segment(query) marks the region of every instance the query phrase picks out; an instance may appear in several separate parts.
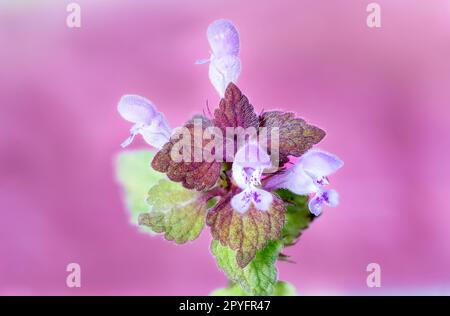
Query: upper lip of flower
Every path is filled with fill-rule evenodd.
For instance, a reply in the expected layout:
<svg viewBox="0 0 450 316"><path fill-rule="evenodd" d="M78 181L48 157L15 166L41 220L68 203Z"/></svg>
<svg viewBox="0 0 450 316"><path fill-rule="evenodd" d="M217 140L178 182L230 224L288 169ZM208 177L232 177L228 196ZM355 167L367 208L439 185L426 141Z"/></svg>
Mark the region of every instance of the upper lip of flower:
<svg viewBox="0 0 450 316"><path fill-rule="evenodd" d="M269 168L271 165L270 157L265 150L261 148L258 144L254 143L249 143L241 147L236 153L234 157L232 169L232 174L233 178L238 186L243 189L250 185L254 185L260 182L263 170Z"/></svg>
<svg viewBox="0 0 450 316"><path fill-rule="evenodd" d="M336 206L338 203L338 193L334 190L324 190L323 187L329 184L327 177L343 166L343 162L338 157L325 151L315 149L309 151L299 158L295 165L282 173L273 176L266 181L266 187L272 189L281 188L285 188L297 194L303 195L308 194L314 194L310 200L309 205L310 211L316 215L321 214L322 205L326 204L330 206Z"/></svg>
<svg viewBox="0 0 450 316"><path fill-rule="evenodd" d="M121 116L126 120L134 123L130 130L130 136L122 143L122 147L125 147L129 145L137 134L141 134L146 142L159 149L170 139L171 131L169 126L163 114L158 111L151 101L147 100L147 99L137 95L124 95L120 100L118 104L118 110Z"/></svg>
<svg viewBox="0 0 450 316"><path fill-rule="evenodd" d="M321 150L311 149L298 159L295 165L281 173L268 179L266 186L272 188L286 188L297 194L309 194L318 192L322 186L329 184L327 177L343 166L343 162L337 156Z"/></svg>
<svg viewBox="0 0 450 316"><path fill-rule="evenodd" d="M212 84L222 98L229 83L232 82L236 83L241 71L241 65L239 57L240 44L238 31L231 21L223 19L214 21L208 28L207 35L211 50L211 56L207 59L198 60L195 64L204 64L209 62L209 77Z"/></svg>

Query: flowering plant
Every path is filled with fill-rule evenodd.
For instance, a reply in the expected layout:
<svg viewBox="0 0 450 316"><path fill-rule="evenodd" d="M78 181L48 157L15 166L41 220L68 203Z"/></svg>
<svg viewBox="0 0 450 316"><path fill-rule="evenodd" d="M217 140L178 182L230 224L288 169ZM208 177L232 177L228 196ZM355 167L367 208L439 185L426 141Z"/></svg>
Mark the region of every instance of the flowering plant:
<svg viewBox="0 0 450 316"><path fill-rule="evenodd" d="M206 225L210 228L213 240L210 248L219 268L223 270L230 281L230 287L213 292L218 295L281 295L292 294L292 286L277 280L276 260L287 260L288 256L283 253L284 248L294 245L302 232L322 211L324 204L333 207L338 204L338 192L325 188L329 183L328 177L342 166L343 162L334 155L324 151L311 148L325 137L324 131L289 112L279 111L265 111L258 115L247 98L236 85L241 69L239 35L234 25L228 20L217 20L208 27L207 36L211 49L210 58L196 62L200 64L209 63L209 79L221 97L219 105L212 113L194 116L181 127L171 130L163 114L157 110L152 102L140 96L124 95L119 102L118 110L123 118L133 123L129 137L121 146L127 147L139 133L149 145L159 150L154 155L147 152L125 152L120 155L118 169L119 179L126 191L128 204L133 214L132 221L152 232L164 234L165 239L182 244L197 238Z"/></svg>

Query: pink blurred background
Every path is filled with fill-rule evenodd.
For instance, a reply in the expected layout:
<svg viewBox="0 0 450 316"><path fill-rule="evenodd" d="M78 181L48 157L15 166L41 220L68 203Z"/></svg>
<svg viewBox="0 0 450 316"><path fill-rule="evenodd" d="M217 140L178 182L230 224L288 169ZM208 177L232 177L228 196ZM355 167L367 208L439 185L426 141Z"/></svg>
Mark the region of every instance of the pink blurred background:
<svg viewBox="0 0 450 316"><path fill-rule="evenodd" d="M332 185L341 193L341 205L336 209L328 209L303 236L297 245L286 251L297 264L278 263L280 278L292 282L300 294L450 294L450 1L378 1L382 10L382 28L376 29L366 27L366 5L372 1L327 1L323 0L263 1L153 1L75 1L81 5L81 29L71 29L66 26L66 5L71 1L0 1L0 294L61 294L207 295L213 289L226 285L226 278L218 269L209 251L210 233L206 228L198 241L182 246L140 233L131 225L114 175L113 160L130 127L117 113L116 104L122 94L137 93L152 99L174 127L205 107L206 100L214 107L219 99L207 76L207 66L196 66L193 61L209 56L205 34L208 23L223 16L235 22L241 34L243 71L238 84L257 110L279 108L295 111L307 120L324 128L329 133L319 147L337 154L347 165L332 178ZM372 262L380 263L382 271L382 288L368 288L366 284L366 265ZM66 264L78 262L82 270L82 288L66 288ZM131 148L146 146L140 139Z"/></svg>

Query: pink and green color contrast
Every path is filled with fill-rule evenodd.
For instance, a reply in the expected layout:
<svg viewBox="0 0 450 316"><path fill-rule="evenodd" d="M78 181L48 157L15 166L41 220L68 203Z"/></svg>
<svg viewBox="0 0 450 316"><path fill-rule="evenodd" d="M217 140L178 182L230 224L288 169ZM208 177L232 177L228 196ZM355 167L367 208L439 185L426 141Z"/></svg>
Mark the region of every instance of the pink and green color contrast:
<svg viewBox="0 0 450 316"><path fill-rule="evenodd" d="M207 29L207 36L211 49L210 58L196 62L202 64L209 63L209 78L220 97L218 107L188 119L181 128L193 135L196 129L195 121L201 121L201 134L211 127L223 132L220 142L229 145L231 149L215 160L196 160L192 155L199 148L211 147L212 140L190 141L182 147L189 159L180 161L173 158L174 151L179 152L178 143L183 140L176 128L172 131L164 116L150 100L136 95L126 95L119 100L118 109L121 116L132 124L129 138L121 145L125 147L131 143L136 135L141 135L146 143L157 150L146 167L161 175L160 180L150 188L145 198L147 210L142 210L136 215L138 224L147 232L164 234L166 239L181 244L195 240L207 225L212 236L211 250L220 269L224 271L230 281L229 288L218 290L213 294L272 295L287 295L293 293L292 287L287 283L278 280L276 260L288 260L282 249L294 245L302 233L314 219L322 213L324 206L336 207L340 198L336 190L324 188L330 184L329 176L342 167L343 163L337 156L314 147L325 137L325 131L307 122L293 113L280 110L269 110L257 114L249 100L238 87L237 81L241 71L240 50L240 41L237 29L230 21L222 19L213 22ZM271 136L266 144L258 143L258 137L247 137L243 143L225 133L228 129L241 130L251 128L258 131L268 131Z"/></svg>

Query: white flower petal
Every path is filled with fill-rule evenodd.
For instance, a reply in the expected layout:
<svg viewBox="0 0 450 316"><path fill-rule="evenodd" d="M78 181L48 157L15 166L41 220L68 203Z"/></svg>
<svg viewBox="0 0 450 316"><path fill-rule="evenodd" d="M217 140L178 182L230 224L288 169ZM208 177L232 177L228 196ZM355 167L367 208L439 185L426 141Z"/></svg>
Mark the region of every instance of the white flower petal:
<svg viewBox="0 0 450 316"><path fill-rule="evenodd" d="M152 121L151 125L142 127L140 130L140 133L143 137L146 142L152 146L156 148L161 149L170 139L171 131L163 115L159 113Z"/></svg>
<svg viewBox="0 0 450 316"><path fill-rule="evenodd" d="M316 216L318 216L321 214L323 206L323 201L320 195L318 194L311 198L308 204L308 205L310 212Z"/></svg>
<svg viewBox="0 0 450 316"><path fill-rule="evenodd" d="M288 189L296 194L303 195L314 193L319 191L319 186L315 183L313 178L308 175L302 168L296 165L287 170L283 173L274 175L269 178L266 183L264 187L269 190L277 189L281 188Z"/></svg>
<svg viewBox="0 0 450 316"><path fill-rule="evenodd" d="M231 205L235 211L236 211L240 213L245 213L249 208L251 201L251 195L249 191L245 190L240 193L236 195L235 194L231 200Z"/></svg>
<svg viewBox="0 0 450 316"><path fill-rule="evenodd" d="M261 211L268 211L273 201L273 195L267 191L255 188L252 191L252 201L256 208Z"/></svg>
<svg viewBox="0 0 450 316"><path fill-rule="evenodd" d="M120 100L118 104L118 110L120 114L124 119L133 123L138 123L145 124L149 125L154 116L158 113L153 104L147 99L137 95L124 95Z"/></svg>
<svg viewBox="0 0 450 316"><path fill-rule="evenodd" d="M238 31L231 21L223 19L214 21L210 24L207 30L207 36L211 49L213 53L216 57L221 57L227 55L232 55L236 56L239 54L240 44Z"/></svg>
<svg viewBox="0 0 450 316"><path fill-rule="evenodd" d="M325 204L331 207L336 207L339 203L339 196L336 190L327 190L316 193L310 200L308 204L309 208L311 212L312 213L317 216L322 212L323 205Z"/></svg>
<svg viewBox="0 0 450 316"><path fill-rule="evenodd" d="M169 140L165 134L161 133L157 133L147 130L149 129L143 128L140 133L143 137L146 142L147 143L152 146L158 149L161 149Z"/></svg>
<svg viewBox="0 0 450 316"><path fill-rule="evenodd" d="M217 91L219 93L220 97L224 97L225 90L230 82L232 82L236 84L241 71L241 65L240 60L238 57L231 55L225 55L225 56L218 58L214 55L209 65L209 78L212 84Z"/></svg>
<svg viewBox="0 0 450 316"><path fill-rule="evenodd" d="M263 170L271 166L271 161L267 151L261 148L258 144L252 143L248 143L241 147L235 154L232 167L232 176L234 181L241 189L245 189L251 185L255 185L260 183Z"/></svg>
<svg viewBox="0 0 450 316"><path fill-rule="evenodd" d="M120 99L118 106L118 110L122 117L127 120L135 123L130 130L130 137L121 144L122 148L128 146L134 139L137 134L141 134L146 142L152 146L160 149L163 145L169 141L171 134L171 130L163 114L159 112L150 101L142 97L135 95L125 95Z"/></svg>
<svg viewBox="0 0 450 316"><path fill-rule="evenodd" d="M233 179L237 186L241 188L242 189L246 189L249 185L249 181L248 176L249 176L244 168L236 164L233 164L232 169L232 175Z"/></svg>
<svg viewBox="0 0 450 316"><path fill-rule="evenodd" d="M304 195L316 192L320 189L318 187L315 183L314 180L301 169L296 169L287 180L285 185L287 189L291 191L296 194Z"/></svg>
<svg viewBox="0 0 450 316"><path fill-rule="evenodd" d="M298 163L307 173L311 175L315 178L325 177L333 173L343 166L343 162L339 158L332 154L319 150L311 150L300 157Z"/></svg>
<svg viewBox="0 0 450 316"><path fill-rule="evenodd" d="M251 143L247 142L244 146L241 146L234 156L233 165L238 165L242 167L250 167L254 169L263 169L271 167L271 162L270 157L267 152L260 146L256 143L251 142Z"/></svg>
<svg viewBox="0 0 450 316"><path fill-rule="evenodd" d="M339 202L339 195L337 191L332 189L330 190L325 190L322 194L324 201L327 205L331 207L335 207L338 206Z"/></svg>

